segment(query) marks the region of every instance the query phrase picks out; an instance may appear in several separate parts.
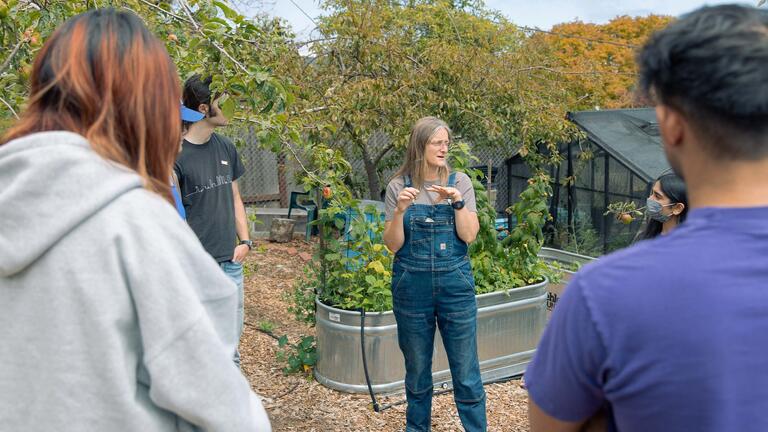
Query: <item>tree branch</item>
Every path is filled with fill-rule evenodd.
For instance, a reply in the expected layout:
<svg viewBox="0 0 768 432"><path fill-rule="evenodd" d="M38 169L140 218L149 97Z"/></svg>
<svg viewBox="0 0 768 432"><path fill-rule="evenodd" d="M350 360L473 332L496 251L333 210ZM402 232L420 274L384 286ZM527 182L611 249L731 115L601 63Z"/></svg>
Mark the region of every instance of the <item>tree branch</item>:
<svg viewBox="0 0 768 432"><path fill-rule="evenodd" d="M318 183L322 183L322 180L318 177L312 172L307 169L298 155L288 141L283 141L283 142L290 152L295 160L297 161L301 168L304 173ZM253 119L240 117L235 117L235 119L243 121L247 121L249 122L258 124L259 122Z"/></svg>
<svg viewBox="0 0 768 432"><path fill-rule="evenodd" d="M23 43L26 41L24 37L22 37L13 49L9 55L0 67L0 77L4 73L9 66L13 58L19 50Z"/></svg>
<svg viewBox="0 0 768 432"><path fill-rule="evenodd" d="M355 133L354 129L351 125L348 120L344 119L344 128L347 129L351 137L354 142L357 142L358 140L357 134Z"/></svg>
<svg viewBox="0 0 768 432"><path fill-rule="evenodd" d="M463 42L455 22L453 18L453 15L451 10L450 9L447 13L447 14L452 24L454 30L458 39L459 45L461 47L463 47Z"/></svg>
<svg viewBox="0 0 768 432"><path fill-rule="evenodd" d="M306 109L300 112L303 113L312 113L316 112L323 111L327 110L329 108L326 106L322 106L318 107L315 107Z"/></svg>
<svg viewBox="0 0 768 432"><path fill-rule="evenodd" d="M145 0L138 0L145 4L166 14L172 17L187 23L189 24L193 24L193 22L184 17L181 16L173 13Z"/></svg>
<svg viewBox="0 0 768 432"><path fill-rule="evenodd" d="M43 5L39 4L37 1L33 0L27 0L25 1L21 1L20 3L35 7L37 10L41 10L44 9Z"/></svg>
<svg viewBox="0 0 768 432"><path fill-rule="evenodd" d="M543 30L538 28L534 28L525 26L512 25L516 27L521 30L526 31L542 33L551 35L556 36L567 39L578 39L596 43L604 44L634 49L636 49L640 47L637 45L617 42L591 38L570 34L566 34Z"/></svg>
<svg viewBox="0 0 768 432"><path fill-rule="evenodd" d="M332 37L327 37L315 39L299 42L297 42L294 44L297 48L300 47L317 42L322 42L332 40L334 40L338 38L337 36L330 36Z"/></svg>
<svg viewBox="0 0 768 432"><path fill-rule="evenodd" d="M198 23L197 23L192 15L190 6L188 4L185 0L180 0L180 4L197 32L199 33L208 40L223 54L231 61L241 70L250 76L250 71L231 55L216 41L208 37L204 32Z"/></svg>
<svg viewBox="0 0 768 432"><path fill-rule="evenodd" d="M532 66L528 67L522 68L510 71L514 73L520 72L524 72L536 70L542 70L563 75L619 75L636 76L636 73L628 72L596 71L598 70L586 71L570 71L560 70L544 66Z"/></svg>
<svg viewBox="0 0 768 432"><path fill-rule="evenodd" d="M5 104L17 120L19 119L19 117L15 110L12 107L6 100L1 97L0 96L0 101Z"/></svg>
<svg viewBox="0 0 768 432"><path fill-rule="evenodd" d="M322 183L322 180L317 177L314 173L310 171L306 168L297 154L292 147L289 142L285 141L284 143L288 148L294 158L299 164L303 171L318 184Z"/></svg>
<svg viewBox="0 0 768 432"><path fill-rule="evenodd" d="M374 160L374 163L377 167L385 155L393 149L395 145L393 140L390 137L390 143L382 149L382 151L378 154Z"/></svg>

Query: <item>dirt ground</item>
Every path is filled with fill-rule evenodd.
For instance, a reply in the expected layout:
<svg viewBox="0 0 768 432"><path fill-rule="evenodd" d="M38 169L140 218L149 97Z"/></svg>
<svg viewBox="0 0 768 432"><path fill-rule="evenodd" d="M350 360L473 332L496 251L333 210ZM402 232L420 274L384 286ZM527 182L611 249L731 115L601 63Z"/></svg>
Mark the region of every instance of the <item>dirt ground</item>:
<svg viewBox="0 0 768 432"><path fill-rule="evenodd" d="M302 335L314 335L314 329L296 321L287 310L289 305L281 294L290 290L304 263L311 258L311 245L297 239L291 243L279 244L262 241L257 242L245 265L245 328L241 343L242 367L254 390L262 397L271 419L274 431L328 432L333 431L369 431L386 432L404 430L405 404L398 405L381 413L373 412L369 395L354 395L331 390L302 374L284 375L281 370L284 364L277 359L278 344L275 338L259 330L265 322L273 326L272 333L278 336L287 335L293 343ZM486 386L489 431L528 431L526 412L527 396L519 380ZM434 397L432 424L434 432L462 431L452 398L452 392ZM403 400L404 394L382 399L381 405Z"/></svg>

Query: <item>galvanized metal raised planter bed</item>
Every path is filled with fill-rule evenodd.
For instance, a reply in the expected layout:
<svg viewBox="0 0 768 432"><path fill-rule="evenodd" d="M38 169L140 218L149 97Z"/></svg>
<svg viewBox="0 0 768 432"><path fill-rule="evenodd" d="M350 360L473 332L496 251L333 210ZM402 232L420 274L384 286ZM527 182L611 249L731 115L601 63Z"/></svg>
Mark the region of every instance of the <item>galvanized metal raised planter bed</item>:
<svg viewBox="0 0 768 432"><path fill-rule="evenodd" d="M545 247L540 250L538 256L546 262L556 262L568 266L572 266L579 267L595 260L596 258L571 252ZM562 270L563 274L560 283L550 283L548 286L547 311L547 316L549 317L555 305L559 298L563 293L566 286L576 272L576 268L570 269L566 268Z"/></svg>
<svg viewBox="0 0 768 432"><path fill-rule="evenodd" d="M522 374L531 359L546 322L547 281L538 284L477 296L478 308L478 348L482 377L486 381ZM359 312L342 310L327 306L317 301L317 344L318 358L314 376L321 384L337 390L354 393L368 392L363 365L360 334L361 316ZM397 342L397 325L392 311L378 313L367 313L365 319L365 345L367 364L373 392L386 394L404 391L404 361ZM450 386L450 374L446 356L440 337L436 335L433 362L433 379L435 387Z"/></svg>

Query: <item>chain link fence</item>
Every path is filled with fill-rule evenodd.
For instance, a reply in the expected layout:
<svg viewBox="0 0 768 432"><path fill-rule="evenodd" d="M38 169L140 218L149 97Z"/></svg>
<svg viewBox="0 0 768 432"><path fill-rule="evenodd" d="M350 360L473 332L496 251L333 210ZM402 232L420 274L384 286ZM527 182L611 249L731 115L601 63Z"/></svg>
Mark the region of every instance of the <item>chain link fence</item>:
<svg viewBox="0 0 768 432"><path fill-rule="evenodd" d="M234 141L238 149L238 153L243 162L245 169L244 175L238 180L238 184L242 198L246 204L258 207L287 207L288 203L280 201L281 182L283 184L288 196L291 190L301 190L301 187L295 184L295 170L290 158L281 157L269 150L265 150L260 147L253 128L229 128L222 133Z"/></svg>

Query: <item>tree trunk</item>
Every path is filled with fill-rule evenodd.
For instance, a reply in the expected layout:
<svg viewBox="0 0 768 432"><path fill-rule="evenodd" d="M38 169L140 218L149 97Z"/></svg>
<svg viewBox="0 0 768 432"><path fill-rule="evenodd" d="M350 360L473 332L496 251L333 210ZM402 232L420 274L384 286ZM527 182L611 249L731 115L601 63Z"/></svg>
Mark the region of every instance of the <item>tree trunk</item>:
<svg viewBox="0 0 768 432"><path fill-rule="evenodd" d="M286 156L284 151L279 151L276 156L277 160L277 168L278 184L279 192L280 208L287 208L289 203L288 202L288 197L286 177L285 173L286 169Z"/></svg>
<svg viewBox="0 0 768 432"><path fill-rule="evenodd" d="M382 201L385 199L381 195L381 187L377 173L376 169L379 165L384 157L394 148L394 144L391 138L387 144L386 144L379 154L375 157L371 163L373 170L372 170L375 181L375 195L376 195L373 199ZM370 181L371 175L369 172L369 189L371 186ZM366 170L368 171L367 167L366 165Z"/></svg>
<svg viewBox="0 0 768 432"><path fill-rule="evenodd" d="M368 178L369 199L374 200L382 200L380 195L381 189L380 182L378 177L376 164L367 157L363 159L364 161L365 170Z"/></svg>

